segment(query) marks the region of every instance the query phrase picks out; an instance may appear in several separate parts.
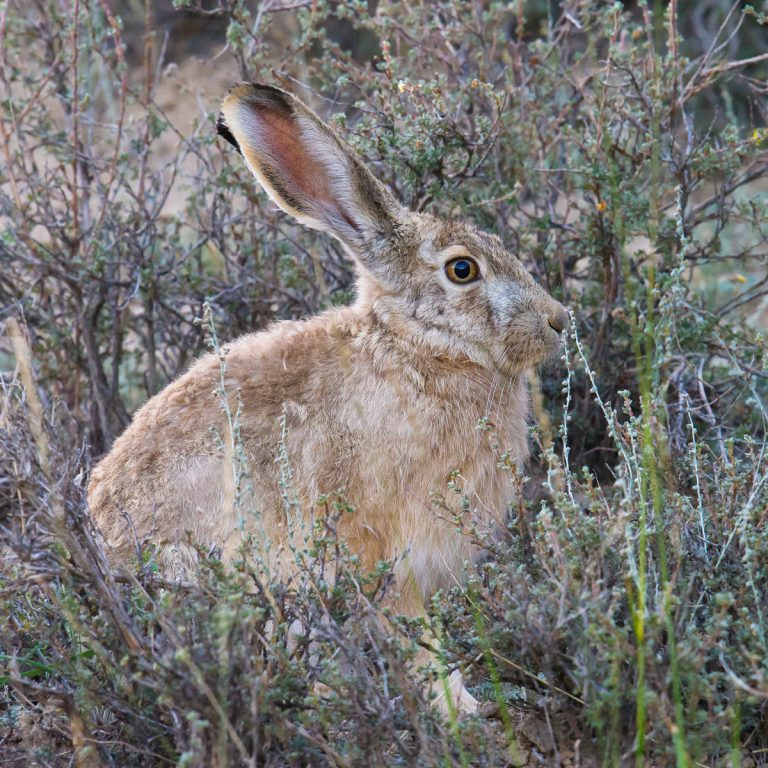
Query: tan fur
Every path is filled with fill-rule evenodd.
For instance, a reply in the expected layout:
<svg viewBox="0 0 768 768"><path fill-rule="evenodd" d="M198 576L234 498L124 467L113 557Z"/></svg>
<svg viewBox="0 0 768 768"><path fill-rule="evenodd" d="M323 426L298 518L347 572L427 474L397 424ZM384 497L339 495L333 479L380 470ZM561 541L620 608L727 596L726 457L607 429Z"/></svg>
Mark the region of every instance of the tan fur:
<svg viewBox="0 0 768 768"><path fill-rule="evenodd" d="M301 510L311 516L317 495L341 490L358 511L343 518L340 533L369 568L379 560L403 557L397 573L400 610L417 616L432 592L459 579L464 562L477 554L430 500L432 492L444 494L450 507L457 509L461 499L446 488L454 469L480 523L492 526L502 517L511 491L496 465L502 449L521 462L527 456L526 417L528 406L524 370L547 359L557 350L565 310L539 287L498 239L467 224L409 212L370 174L353 151L296 98L271 87L242 84L231 91L224 103L219 131L236 144L261 183L278 205L310 226L325 229L342 242L358 266L358 297L354 305L300 321L278 323L261 333L241 337L227 346L225 388L232 411L242 402L241 435L253 489L238 510L233 504L231 452L220 449L228 434L227 420L215 391L220 373L220 359L209 354L143 406L93 473L89 491L90 509L119 561L135 553L135 537L160 544L169 568L183 568L191 563L187 539L218 547L230 560L242 541L243 530L271 541L272 566L289 576L290 557L281 556L290 525L280 481L281 416L285 418L285 451ZM449 260L466 255L476 259L483 278L469 285L451 284L443 268ZM479 419L489 416L491 431L477 430Z"/></svg>

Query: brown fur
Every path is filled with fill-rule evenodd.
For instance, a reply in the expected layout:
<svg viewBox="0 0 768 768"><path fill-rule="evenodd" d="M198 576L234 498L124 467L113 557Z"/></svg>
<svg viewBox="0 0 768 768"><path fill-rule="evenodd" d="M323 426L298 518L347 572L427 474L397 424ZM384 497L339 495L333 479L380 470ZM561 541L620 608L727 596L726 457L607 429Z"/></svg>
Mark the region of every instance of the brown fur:
<svg viewBox="0 0 768 768"><path fill-rule="evenodd" d="M277 459L282 433L293 486L303 512L311 515L317 495L341 490L358 511L344 518L340 533L368 567L379 560L402 557L397 574L400 610L417 616L433 591L458 579L464 562L477 553L430 502L431 492L442 492L455 509L460 499L446 490L450 472L456 469L479 521L492 527L503 513L511 490L496 466L501 449L525 460L527 398L524 371L555 353L566 315L495 238L463 222L444 221L406 210L370 173L355 154L297 98L271 87L243 84L232 89L223 106L220 132L239 148L251 169L276 203L309 226L325 229L340 240L358 265L358 297L354 305L297 322L279 322L266 331L237 339L226 348L225 389L232 411L242 402L241 437L253 488L245 503L233 505L231 453L219 447L229 441L227 420L215 391L220 373L220 359L209 354L141 408L128 428L91 475L89 505L117 559L126 560L135 550L135 536L159 543L169 569L185 569L192 561L186 538L220 547L227 560L239 549L244 529L272 542L271 565L289 577L291 558L282 556L290 527ZM467 286L450 283L443 268L449 259L468 256L477 260L483 278ZM490 417L491 433L476 429L482 416Z"/></svg>

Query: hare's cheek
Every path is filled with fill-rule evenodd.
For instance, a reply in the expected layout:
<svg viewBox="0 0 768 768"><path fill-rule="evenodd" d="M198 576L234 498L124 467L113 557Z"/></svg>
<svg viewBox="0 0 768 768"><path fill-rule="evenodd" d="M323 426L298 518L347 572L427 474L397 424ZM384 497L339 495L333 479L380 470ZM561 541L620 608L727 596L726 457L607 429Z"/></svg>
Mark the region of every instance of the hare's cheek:
<svg viewBox="0 0 768 768"><path fill-rule="evenodd" d="M530 310L525 294L516 283L504 283L489 281L486 290L487 307L493 319L494 326L502 332L510 326L521 327L527 323L525 316Z"/></svg>

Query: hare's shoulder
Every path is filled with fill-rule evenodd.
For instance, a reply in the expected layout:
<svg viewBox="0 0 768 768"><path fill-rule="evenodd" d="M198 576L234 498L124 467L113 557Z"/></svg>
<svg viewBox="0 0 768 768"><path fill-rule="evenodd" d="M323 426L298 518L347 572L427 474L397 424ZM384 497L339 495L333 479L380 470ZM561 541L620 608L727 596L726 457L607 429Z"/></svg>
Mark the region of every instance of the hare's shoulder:
<svg viewBox="0 0 768 768"><path fill-rule="evenodd" d="M237 389L244 404L270 403L304 399L324 383L330 384L347 368L356 345L356 339L366 332L365 324L349 307L329 311L304 320L278 322L263 331L245 335L227 344L217 359L222 375L224 389L229 395Z"/></svg>

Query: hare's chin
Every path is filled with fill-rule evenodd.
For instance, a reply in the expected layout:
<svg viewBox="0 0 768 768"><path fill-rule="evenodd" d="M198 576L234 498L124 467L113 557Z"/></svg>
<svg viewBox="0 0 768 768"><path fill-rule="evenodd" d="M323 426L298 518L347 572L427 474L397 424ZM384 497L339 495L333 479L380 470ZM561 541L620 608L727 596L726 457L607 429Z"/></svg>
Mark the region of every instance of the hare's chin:
<svg viewBox="0 0 768 768"><path fill-rule="evenodd" d="M561 354L561 345L555 347L551 347L543 348L537 351L529 351L525 357L508 357L503 360L496 366L499 372L509 375L518 375L523 373L528 370L542 366L547 366L555 362Z"/></svg>
<svg viewBox="0 0 768 768"><path fill-rule="evenodd" d="M561 334L552 329L548 329L542 342L542 347L545 353L551 355L557 354L561 351L563 344L563 338Z"/></svg>
<svg viewBox="0 0 768 768"><path fill-rule="evenodd" d="M558 335L557 339L552 341L549 346L549 349L544 351L542 357L541 364L551 363L561 355L563 351L563 341L559 334Z"/></svg>

